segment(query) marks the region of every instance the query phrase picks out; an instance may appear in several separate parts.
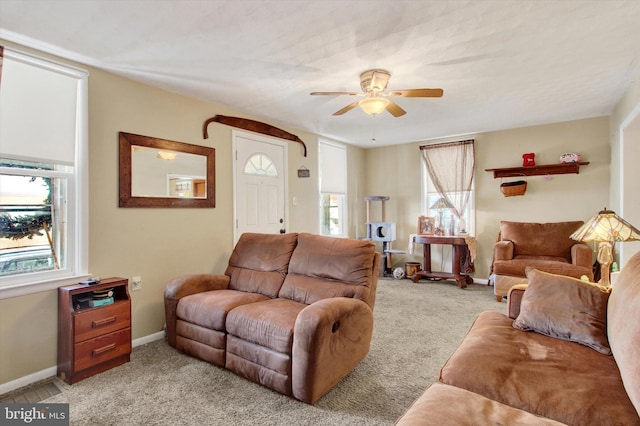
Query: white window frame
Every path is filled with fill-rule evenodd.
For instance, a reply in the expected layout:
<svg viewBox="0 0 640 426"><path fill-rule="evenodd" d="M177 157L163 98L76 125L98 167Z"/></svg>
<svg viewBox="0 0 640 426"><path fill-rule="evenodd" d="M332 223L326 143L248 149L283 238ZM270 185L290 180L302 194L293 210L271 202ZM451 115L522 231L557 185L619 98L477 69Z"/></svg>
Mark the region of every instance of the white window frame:
<svg viewBox="0 0 640 426"><path fill-rule="evenodd" d="M344 185L344 191L340 192L323 192L322 183L322 175L319 182L320 190L319 192L320 196L318 202L319 209L322 209L322 199L323 195L337 195L341 196L341 201L338 212L339 218L339 234L327 234L323 233L322 213L320 210L319 219L319 234L335 237L348 237L348 173L347 167L348 161L348 152L347 147L343 144L325 140L319 140L319 145L326 145L343 150L344 150L345 160L345 170L343 171ZM318 168L321 171L320 163ZM320 162L320 158L317 160Z"/></svg>
<svg viewBox="0 0 640 426"><path fill-rule="evenodd" d="M54 289L61 286L72 284L84 279L88 276L88 113L88 81L89 73L85 70L4 47L4 58L22 62L54 72L68 75L77 79L77 98L75 155L72 175L60 174L56 177L63 177L67 179L67 230L66 267L60 270L36 272L0 277L0 299L4 299ZM0 168L2 174L24 174L11 167ZM36 170L29 170L28 174L35 175L42 174ZM46 172L46 176L56 175L58 172Z"/></svg>

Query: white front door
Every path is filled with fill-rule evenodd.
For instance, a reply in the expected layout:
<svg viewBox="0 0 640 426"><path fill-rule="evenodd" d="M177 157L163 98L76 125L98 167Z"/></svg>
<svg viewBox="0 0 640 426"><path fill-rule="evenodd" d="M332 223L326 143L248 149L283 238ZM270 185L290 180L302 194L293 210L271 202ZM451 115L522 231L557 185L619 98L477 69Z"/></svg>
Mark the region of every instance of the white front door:
<svg viewBox="0 0 640 426"><path fill-rule="evenodd" d="M234 235L234 244L244 232L271 233L281 233L286 232L286 218L287 146L285 141L244 132L232 131L234 155L234 213L236 225Z"/></svg>

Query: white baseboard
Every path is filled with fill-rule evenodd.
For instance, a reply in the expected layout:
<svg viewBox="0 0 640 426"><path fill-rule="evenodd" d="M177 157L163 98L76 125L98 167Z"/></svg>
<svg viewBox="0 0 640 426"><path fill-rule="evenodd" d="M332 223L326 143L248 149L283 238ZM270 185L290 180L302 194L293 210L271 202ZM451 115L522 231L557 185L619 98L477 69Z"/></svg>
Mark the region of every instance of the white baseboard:
<svg viewBox="0 0 640 426"><path fill-rule="evenodd" d="M155 333L136 339L132 341L132 346L135 347L139 346L159 340L163 339L165 335L165 331L161 331L156 333Z"/></svg>
<svg viewBox="0 0 640 426"><path fill-rule="evenodd" d="M19 378L15 380L0 384L0 396L15 390L57 375L57 366L53 366ZM132 347L136 347L159 340L163 339L165 335L164 331L160 331L134 340L132 342Z"/></svg>
<svg viewBox="0 0 640 426"><path fill-rule="evenodd" d="M47 379L57 374L57 366L53 366L28 375L19 378L10 382L0 384L0 395L7 393L39 381Z"/></svg>

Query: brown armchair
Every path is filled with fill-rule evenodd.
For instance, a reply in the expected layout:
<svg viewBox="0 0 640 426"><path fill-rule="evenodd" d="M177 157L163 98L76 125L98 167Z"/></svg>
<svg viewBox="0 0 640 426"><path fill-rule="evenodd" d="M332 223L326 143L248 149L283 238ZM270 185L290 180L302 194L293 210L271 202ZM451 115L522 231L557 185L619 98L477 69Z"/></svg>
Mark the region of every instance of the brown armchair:
<svg viewBox="0 0 640 426"><path fill-rule="evenodd" d="M546 272L579 278L584 275L593 281L592 257L593 250L588 245L571 239L570 235L585 222L579 221L573 221L550 223L533 223L501 221L498 239L494 247L494 254L491 269L490 281L494 283L494 290L497 300L501 301L513 285L526 282L525 268L530 267Z"/></svg>

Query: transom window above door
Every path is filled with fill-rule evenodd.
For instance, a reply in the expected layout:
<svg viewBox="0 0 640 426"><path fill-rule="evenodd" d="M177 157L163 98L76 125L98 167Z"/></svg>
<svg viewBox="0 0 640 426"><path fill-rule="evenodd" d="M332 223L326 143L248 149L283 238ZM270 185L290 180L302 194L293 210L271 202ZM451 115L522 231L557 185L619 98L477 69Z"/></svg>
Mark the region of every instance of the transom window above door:
<svg viewBox="0 0 640 426"><path fill-rule="evenodd" d="M255 175L278 176L278 171L275 165L269 156L261 153L257 153L249 158L245 164L244 173L248 175Z"/></svg>

